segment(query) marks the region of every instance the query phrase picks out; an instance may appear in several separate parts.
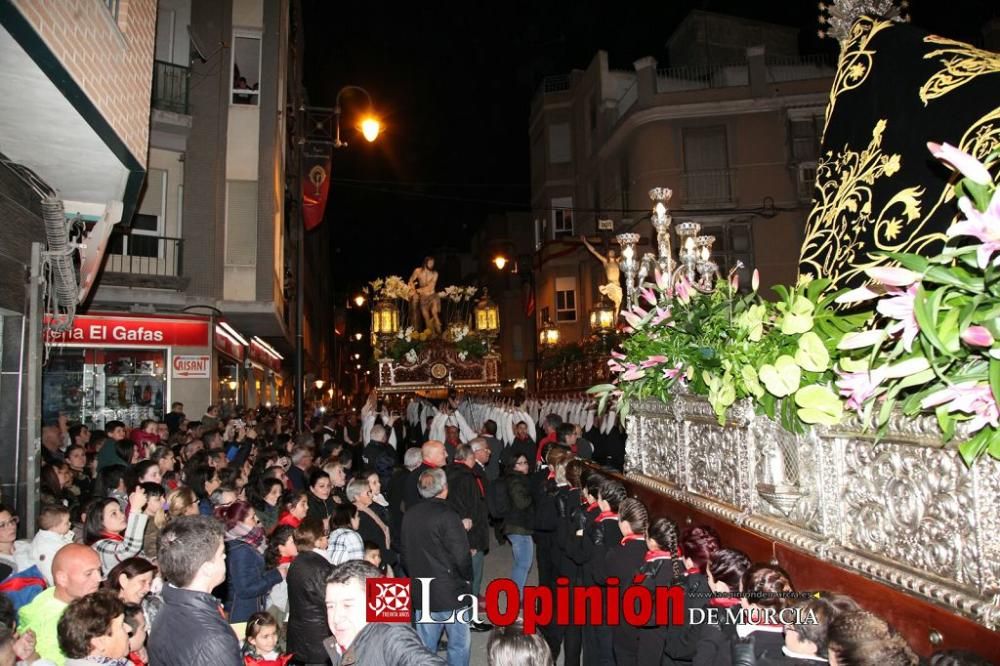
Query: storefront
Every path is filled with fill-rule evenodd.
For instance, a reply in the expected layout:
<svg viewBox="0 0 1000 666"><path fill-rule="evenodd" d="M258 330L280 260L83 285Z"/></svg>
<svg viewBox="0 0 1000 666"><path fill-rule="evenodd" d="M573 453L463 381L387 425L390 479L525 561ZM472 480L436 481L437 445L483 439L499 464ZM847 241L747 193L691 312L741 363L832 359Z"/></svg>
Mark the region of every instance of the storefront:
<svg viewBox="0 0 1000 666"><path fill-rule="evenodd" d="M281 403L281 392L283 381L281 364L283 357L270 344L255 336L250 340L249 353L249 370L250 376L248 384L249 389L248 406L253 407L262 405L269 406Z"/></svg>
<svg viewBox="0 0 1000 666"><path fill-rule="evenodd" d="M188 411L200 408L209 401L211 378L209 335L209 320L204 317L155 315L125 315L118 313L92 313L76 316L71 327L63 332L45 328L46 358L42 379L42 423L54 423L62 413L71 421L85 423L88 427L103 429L106 422L117 419L135 428L145 419L162 420L173 401L185 402Z"/></svg>
<svg viewBox="0 0 1000 666"><path fill-rule="evenodd" d="M246 386L247 372L244 367L246 356L247 340L227 323L221 321L215 324L213 339L215 354L215 379L212 403L219 405L223 416L231 415L237 406L246 405Z"/></svg>

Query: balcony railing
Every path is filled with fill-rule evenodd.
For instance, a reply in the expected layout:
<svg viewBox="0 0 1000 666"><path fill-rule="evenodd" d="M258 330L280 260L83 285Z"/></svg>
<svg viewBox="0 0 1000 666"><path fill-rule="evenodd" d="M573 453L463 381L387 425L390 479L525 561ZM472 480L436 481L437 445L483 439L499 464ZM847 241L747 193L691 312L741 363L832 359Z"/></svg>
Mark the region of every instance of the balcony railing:
<svg viewBox="0 0 1000 666"><path fill-rule="evenodd" d="M684 189L684 203L694 205L730 204L733 200L732 193L732 170L728 169L688 171L682 174Z"/></svg>
<svg viewBox="0 0 1000 666"><path fill-rule="evenodd" d="M106 272L159 277L181 277L183 273L183 239L150 235L133 232L114 231L109 238L107 254Z"/></svg>
<svg viewBox="0 0 1000 666"><path fill-rule="evenodd" d="M831 77L834 75L836 67L836 56L825 54L815 54L805 56L767 57L766 62L768 81L770 83Z"/></svg>
<svg viewBox="0 0 1000 666"><path fill-rule="evenodd" d="M725 65L697 65L663 68L657 69L657 93L749 85L748 66L744 63Z"/></svg>
<svg viewBox="0 0 1000 666"><path fill-rule="evenodd" d="M164 61L154 61L152 104L154 108L181 114L188 114L188 98L190 75L189 68Z"/></svg>

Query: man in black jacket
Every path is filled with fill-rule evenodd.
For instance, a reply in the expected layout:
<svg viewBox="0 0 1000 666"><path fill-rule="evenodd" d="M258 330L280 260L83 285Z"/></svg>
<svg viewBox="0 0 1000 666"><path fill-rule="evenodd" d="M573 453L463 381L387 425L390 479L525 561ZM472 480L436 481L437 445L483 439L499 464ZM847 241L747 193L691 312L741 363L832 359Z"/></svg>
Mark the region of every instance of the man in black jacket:
<svg viewBox="0 0 1000 666"><path fill-rule="evenodd" d="M327 615L329 626L334 635L323 644L334 666L353 664L361 666L445 666L445 661L425 648L420 639L410 625L403 623L369 623L367 619L367 580L382 578L382 573L366 561L352 560L337 566L327 579L326 594Z"/></svg>
<svg viewBox="0 0 1000 666"><path fill-rule="evenodd" d="M419 475L418 490L424 501L408 509L404 516L402 534L403 549L409 573L413 581L412 599L417 621L416 629L425 647L436 653L442 630L448 635L448 664L465 664L469 662L471 641L469 623L475 618L476 608L470 608L471 585L473 570L468 534L461 518L447 502L449 492L445 472L440 469L427 469ZM417 578L433 579L425 599L424 587ZM423 617L426 611L430 618Z"/></svg>
<svg viewBox="0 0 1000 666"><path fill-rule="evenodd" d="M447 462L447 455L444 443L434 440L429 440L422 445L422 462L416 469L411 472L407 478L404 493L404 512L422 502L423 499L418 489L418 479L423 472L429 469L443 468Z"/></svg>
<svg viewBox="0 0 1000 666"><path fill-rule="evenodd" d="M473 568L472 593L479 597L485 554L489 547L488 516L485 495L485 485L476 475L473 468L477 465L471 446L463 443L456 448L454 463L447 468L448 504L459 514L467 531L471 551ZM479 632L491 630L492 626L484 622L471 624L471 630Z"/></svg>
<svg viewBox="0 0 1000 666"><path fill-rule="evenodd" d="M370 441L363 450L363 460L366 466L374 468L378 474L383 487L388 488L396 462L396 453L394 449L388 442L388 435L386 427L379 424L372 425L370 436Z"/></svg>
<svg viewBox="0 0 1000 666"><path fill-rule="evenodd" d="M287 581L290 614L287 626L287 650L294 654L297 662L306 666L326 664L327 655L322 643L331 635L328 625L325 602L327 578L333 569L325 554L329 536L318 518L306 518L295 531L294 540L299 552L288 570Z"/></svg>
<svg viewBox="0 0 1000 666"><path fill-rule="evenodd" d="M148 652L150 663L159 666L241 666L243 661L238 640L224 617L219 601L210 592L224 581L226 573L223 526L216 520L203 516L188 516L174 519L159 535L158 565L165 582L162 595L164 604L157 616L149 637Z"/></svg>

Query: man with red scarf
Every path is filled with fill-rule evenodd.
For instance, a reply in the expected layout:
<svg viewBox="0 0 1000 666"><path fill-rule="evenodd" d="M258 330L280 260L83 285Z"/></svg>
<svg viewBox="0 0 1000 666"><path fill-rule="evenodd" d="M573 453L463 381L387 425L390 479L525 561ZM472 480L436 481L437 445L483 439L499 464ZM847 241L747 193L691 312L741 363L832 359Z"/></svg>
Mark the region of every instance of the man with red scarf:
<svg viewBox="0 0 1000 666"><path fill-rule="evenodd" d="M418 481L421 473L429 469L443 468L447 463L447 455L444 442L429 440L421 446L422 458L422 464L408 474L404 491L404 512L423 501L418 490Z"/></svg>

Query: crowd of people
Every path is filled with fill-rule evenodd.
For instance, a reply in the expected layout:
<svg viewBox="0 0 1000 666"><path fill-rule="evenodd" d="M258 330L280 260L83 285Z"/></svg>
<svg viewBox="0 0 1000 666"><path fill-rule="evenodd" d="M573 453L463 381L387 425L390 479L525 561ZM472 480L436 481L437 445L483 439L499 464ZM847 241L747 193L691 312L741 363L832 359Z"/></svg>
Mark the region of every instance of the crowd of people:
<svg viewBox="0 0 1000 666"><path fill-rule="evenodd" d="M276 408L223 413L213 404L199 420L188 419L178 402L161 422L149 421L132 430L113 420L100 432L62 419L42 430L41 506L35 533L18 540L18 515L0 504L0 664L155 666L266 666L339 664L469 664L472 632L490 632L486 659L495 666L566 664L791 664L828 661L835 665L917 665L917 656L893 628L846 596L819 591L798 594L788 573L725 546L709 526L678 526L665 517L656 518L593 460L619 425L566 422L557 412L534 418L501 425L508 435L497 438L496 410L478 410L484 418L460 418L469 408L452 395L414 425L382 408L316 416L305 431L296 433L287 414ZM483 571L491 550L511 548L510 575L521 605L532 567L542 588L606 586L610 577L622 581L620 602L629 585L683 587L686 608L798 608L819 619L816 624L731 624L724 613L716 623L634 626L591 617L582 627L549 620L536 635L515 623L496 627L488 624ZM434 580L427 590L413 589L415 623L368 622L367 581L394 576ZM969 655L941 655L936 665L987 663Z"/></svg>

